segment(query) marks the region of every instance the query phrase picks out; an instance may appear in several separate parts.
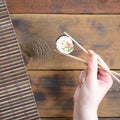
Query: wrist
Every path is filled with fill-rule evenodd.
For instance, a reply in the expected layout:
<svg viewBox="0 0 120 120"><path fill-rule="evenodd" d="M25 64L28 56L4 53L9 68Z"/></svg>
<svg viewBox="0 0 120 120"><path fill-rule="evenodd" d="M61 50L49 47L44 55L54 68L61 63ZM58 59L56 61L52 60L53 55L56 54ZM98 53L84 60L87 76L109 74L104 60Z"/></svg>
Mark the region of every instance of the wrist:
<svg viewBox="0 0 120 120"><path fill-rule="evenodd" d="M73 120L98 120L97 110L85 109L74 109L74 113Z"/></svg>
<svg viewBox="0 0 120 120"><path fill-rule="evenodd" d="M96 112L96 110L92 110L88 109L86 110L80 110L79 116L79 120L98 120L97 110Z"/></svg>

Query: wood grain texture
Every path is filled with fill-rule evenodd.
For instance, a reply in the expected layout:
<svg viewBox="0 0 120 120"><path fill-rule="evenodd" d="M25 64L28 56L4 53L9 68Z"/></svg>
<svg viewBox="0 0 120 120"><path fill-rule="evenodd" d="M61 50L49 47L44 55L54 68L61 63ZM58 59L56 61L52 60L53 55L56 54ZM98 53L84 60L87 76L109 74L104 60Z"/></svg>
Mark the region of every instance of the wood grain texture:
<svg viewBox="0 0 120 120"><path fill-rule="evenodd" d="M8 4L8 7L10 11L10 13L120 13L120 1L118 0L86 0L6 0Z"/></svg>
<svg viewBox="0 0 120 120"><path fill-rule="evenodd" d="M99 120L119 120L120 118L99 118Z"/></svg>
<svg viewBox="0 0 120 120"><path fill-rule="evenodd" d="M34 93L35 97L38 107L41 117L72 117L73 104L73 100L72 98L76 87L78 83L78 79L80 71L29 71L30 79L31 77L32 86ZM120 102L120 88L118 84L118 83L115 82L113 86L106 96L103 100L98 111L99 118L100 117L120 117L120 106L119 108Z"/></svg>
<svg viewBox="0 0 120 120"><path fill-rule="evenodd" d="M48 118L41 118L41 120L73 120L73 118L58 118L60 117L56 118L52 118L50 117Z"/></svg>
<svg viewBox="0 0 120 120"><path fill-rule="evenodd" d="M73 118L42 118L42 120L73 120ZM120 118L99 118L99 120L119 120Z"/></svg>
<svg viewBox="0 0 120 120"><path fill-rule="evenodd" d="M111 69L115 69L120 70L120 57L119 53L120 49L119 47L120 43L120 22L119 24L120 18L120 1L118 0L62 0L6 0L10 11L13 15L12 14L12 19L19 39L25 60L28 70L34 69L34 71L29 71L30 76L33 90L39 109L40 115L41 113L42 120L72 120L72 105L73 107L72 97L75 89L78 82L79 70L76 69L82 69L86 66L80 63L60 55L53 52L55 45L54 45L56 38L60 35L65 31L69 33L73 37L81 43L85 48L94 50L101 55L110 67ZM104 99L101 104L99 110L99 116L104 118L98 118L101 120L120 120L120 107L119 109L120 101L120 85L115 82L109 92ZM78 56L84 56L77 48L77 51L73 53ZM92 15L86 15L86 13L92 13ZM97 14L107 14L105 15L95 15ZM39 59L35 57L39 54ZM52 15L48 14L52 12ZM115 13L118 15L112 15ZM62 13L61 15L57 13ZM21 15L17 15L21 13Z"/></svg>
<svg viewBox="0 0 120 120"><path fill-rule="evenodd" d="M59 89L63 89L63 91L65 86L65 90L66 89L70 88L72 93L72 90L73 92L76 87L78 83L78 79L81 72L82 71L77 70L79 71L74 70L74 71L69 70L63 71L56 70L54 71L50 70L52 71L47 71L48 70L44 71L28 71L32 80L32 86L34 91L38 91L40 88L39 86L44 86L45 88L45 85L48 85L48 87L51 86L51 87L55 87L55 89L59 87L60 86L62 87ZM119 92L120 90L120 86L117 81L114 81L114 83L111 89L109 90L112 92ZM116 71L119 73L120 73L120 71ZM38 88L37 86L38 85Z"/></svg>
<svg viewBox="0 0 120 120"><path fill-rule="evenodd" d="M32 119L36 120L40 120L39 117L36 104L34 98L31 87L30 82L30 81L27 74L26 75L26 71L23 59L21 55L21 51L19 46L18 43L14 29L12 24L11 19L9 16L9 13L7 7L3 2L5 2L4 0L0 0L0 120L14 120L19 119L23 120Z"/></svg>
<svg viewBox="0 0 120 120"><path fill-rule="evenodd" d="M23 14L21 15L15 14L11 16L21 45L24 52L28 55L30 59L28 64L28 68L31 69L83 69L85 66L81 63L54 52L56 39L65 31L67 32L81 44L87 49L92 49L102 56L102 57L110 67L112 69L119 69L120 67L120 46L119 48L120 42L120 15L61 15L35 14L28 14L30 15ZM77 56L84 57L84 55L79 48L76 47L76 48L73 54ZM38 62L36 58L38 55L39 57ZM36 62L32 61L34 57Z"/></svg>

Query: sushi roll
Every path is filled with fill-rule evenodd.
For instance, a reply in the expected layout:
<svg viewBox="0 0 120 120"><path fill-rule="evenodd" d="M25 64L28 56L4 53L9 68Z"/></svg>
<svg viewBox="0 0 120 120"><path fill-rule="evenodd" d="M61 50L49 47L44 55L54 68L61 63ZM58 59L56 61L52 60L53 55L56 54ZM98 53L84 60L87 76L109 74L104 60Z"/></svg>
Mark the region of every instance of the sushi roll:
<svg viewBox="0 0 120 120"><path fill-rule="evenodd" d="M74 45L72 40L68 37L64 35L64 36L59 37L56 42L56 46L57 50L63 54L70 54L74 49Z"/></svg>

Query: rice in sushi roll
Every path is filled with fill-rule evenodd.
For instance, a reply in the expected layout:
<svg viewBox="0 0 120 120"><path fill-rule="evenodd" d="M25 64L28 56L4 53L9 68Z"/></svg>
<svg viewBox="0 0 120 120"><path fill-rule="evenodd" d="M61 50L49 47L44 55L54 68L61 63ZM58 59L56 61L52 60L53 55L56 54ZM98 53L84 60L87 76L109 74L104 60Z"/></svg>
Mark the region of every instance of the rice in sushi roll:
<svg viewBox="0 0 120 120"><path fill-rule="evenodd" d="M66 36L62 36L58 38L56 42L56 48L63 54L70 54L74 49L73 41L68 37Z"/></svg>

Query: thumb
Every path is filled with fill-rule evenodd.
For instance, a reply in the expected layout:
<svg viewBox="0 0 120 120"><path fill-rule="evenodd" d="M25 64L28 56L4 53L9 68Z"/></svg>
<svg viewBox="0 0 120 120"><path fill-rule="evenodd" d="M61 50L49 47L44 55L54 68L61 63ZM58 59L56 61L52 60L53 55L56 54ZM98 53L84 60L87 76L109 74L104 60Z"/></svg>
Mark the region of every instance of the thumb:
<svg viewBox="0 0 120 120"><path fill-rule="evenodd" d="M88 82L88 85L93 85L97 82L97 78L98 66L97 56L93 51L89 51L90 54L90 58L88 64L88 69L86 79L87 84Z"/></svg>

